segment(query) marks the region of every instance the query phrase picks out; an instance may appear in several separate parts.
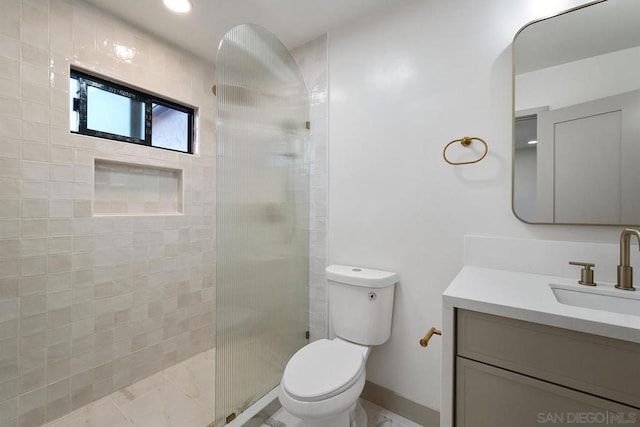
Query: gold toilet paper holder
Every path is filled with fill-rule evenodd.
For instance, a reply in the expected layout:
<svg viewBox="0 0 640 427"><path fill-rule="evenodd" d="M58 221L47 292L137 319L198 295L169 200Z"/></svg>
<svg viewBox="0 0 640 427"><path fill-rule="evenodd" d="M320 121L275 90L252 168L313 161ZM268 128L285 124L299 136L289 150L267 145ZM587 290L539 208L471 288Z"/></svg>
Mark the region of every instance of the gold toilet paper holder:
<svg viewBox="0 0 640 427"><path fill-rule="evenodd" d="M434 327L431 327L425 335L419 342L422 347L427 347L430 339L431 339L433 335L442 335L442 331Z"/></svg>

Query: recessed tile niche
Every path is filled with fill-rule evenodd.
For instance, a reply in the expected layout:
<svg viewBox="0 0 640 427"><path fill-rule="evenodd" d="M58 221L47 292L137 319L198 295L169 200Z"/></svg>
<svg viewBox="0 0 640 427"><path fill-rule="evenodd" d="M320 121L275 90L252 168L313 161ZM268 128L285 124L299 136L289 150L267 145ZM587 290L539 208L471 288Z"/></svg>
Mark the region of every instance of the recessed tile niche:
<svg viewBox="0 0 640 427"><path fill-rule="evenodd" d="M117 162L99 159L95 159L94 168L94 187L93 210L94 215L156 215L179 214L183 213L183 187L182 170L146 165Z"/></svg>

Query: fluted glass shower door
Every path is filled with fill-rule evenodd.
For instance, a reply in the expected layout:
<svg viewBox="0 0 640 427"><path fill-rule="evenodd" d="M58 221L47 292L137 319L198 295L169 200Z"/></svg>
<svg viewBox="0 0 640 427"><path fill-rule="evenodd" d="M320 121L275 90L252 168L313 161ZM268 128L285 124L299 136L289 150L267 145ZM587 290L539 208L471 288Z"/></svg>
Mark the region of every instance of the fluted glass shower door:
<svg viewBox="0 0 640 427"><path fill-rule="evenodd" d="M299 70L285 46L273 35L261 27L246 24L232 28L220 43L216 63L217 115L217 275L216 295L217 321L216 352L216 426L223 425L279 384L284 367L290 356L308 342L305 335L308 328L308 223L309 199L308 124L309 107L305 85Z"/></svg>

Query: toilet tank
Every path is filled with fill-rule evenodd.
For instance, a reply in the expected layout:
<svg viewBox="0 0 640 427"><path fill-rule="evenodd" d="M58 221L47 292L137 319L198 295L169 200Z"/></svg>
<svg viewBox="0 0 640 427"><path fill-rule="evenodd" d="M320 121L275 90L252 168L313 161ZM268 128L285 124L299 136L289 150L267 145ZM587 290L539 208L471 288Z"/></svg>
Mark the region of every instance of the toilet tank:
<svg viewBox="0 0 640 427"><path fill-rule="evenodd" d="M363 345L378 345L387 341L390 337L393 311L394 290L397 279L396 273L343 265L331 265L326 268L326 275L328 282L328 294L329 314L334 332L340 338Z"/></svg>

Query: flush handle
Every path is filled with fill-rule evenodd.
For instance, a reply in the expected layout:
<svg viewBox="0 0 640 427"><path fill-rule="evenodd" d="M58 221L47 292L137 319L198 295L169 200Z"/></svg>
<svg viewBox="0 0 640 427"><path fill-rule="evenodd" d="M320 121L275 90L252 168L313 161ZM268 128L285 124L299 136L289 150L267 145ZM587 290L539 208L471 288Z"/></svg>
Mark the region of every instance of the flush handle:
<svg viewBox="0 0 640 427"><path fill-rule="evenodd" d="M594 271L590 269L596 266L592 263L571 261L568 263L571 265L582 266L581 273L581 278L577 283L588 286L596 286L596 283L594 281Z"/></svg>

